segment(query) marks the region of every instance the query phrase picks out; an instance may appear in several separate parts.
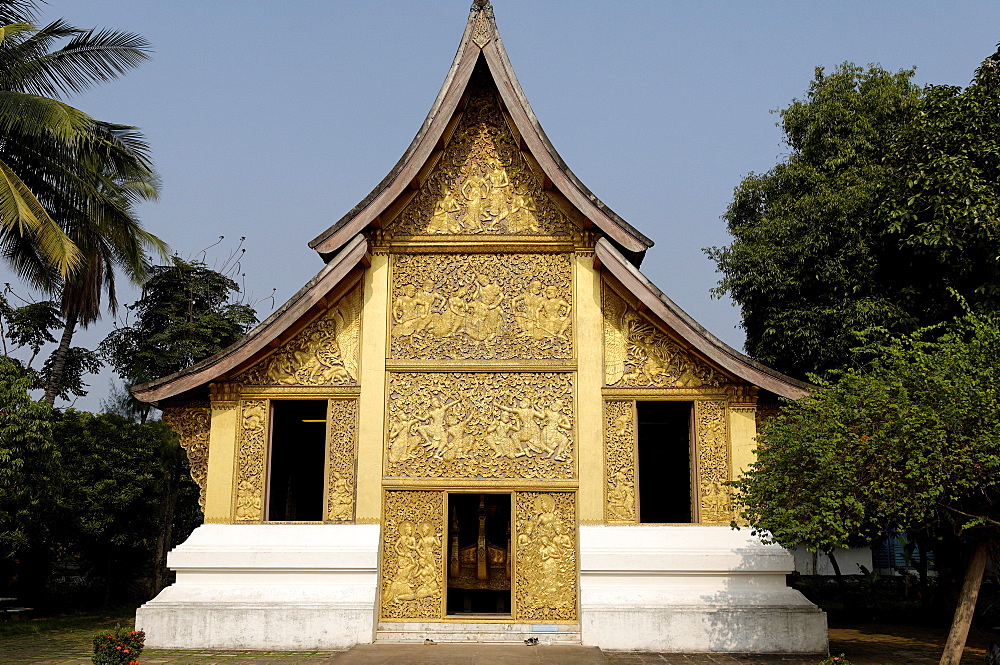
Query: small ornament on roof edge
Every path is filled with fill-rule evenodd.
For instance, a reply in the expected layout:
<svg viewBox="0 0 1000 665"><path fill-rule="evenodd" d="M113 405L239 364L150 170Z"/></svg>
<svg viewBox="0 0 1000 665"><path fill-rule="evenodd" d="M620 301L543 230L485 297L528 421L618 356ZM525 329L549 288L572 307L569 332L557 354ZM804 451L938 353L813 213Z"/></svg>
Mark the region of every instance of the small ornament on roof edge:
<svg viewBox="0 0 1000 665"><path fill-rule="evenodd" d="M472 40L482 49L492 38L492 31L489 25L489 20L493 15L490 0L474 0L471 10L478 13L478 17L473 31Z"/></svg>

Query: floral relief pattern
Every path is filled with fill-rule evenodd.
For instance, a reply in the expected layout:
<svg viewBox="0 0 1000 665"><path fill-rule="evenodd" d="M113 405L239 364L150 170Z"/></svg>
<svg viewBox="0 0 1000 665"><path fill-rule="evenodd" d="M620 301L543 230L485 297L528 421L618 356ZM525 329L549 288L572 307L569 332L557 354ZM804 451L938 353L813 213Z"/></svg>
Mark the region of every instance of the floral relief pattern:
<svg viewBox="0 0 1000 665"><path fill-rule="evenodd" d="M266 465L268 400L243 400L241 411L239 441L237 453L236 494L236 512L235 517L237 522L258 522L263 520Z"/></svg>
<svg viewBox="0 0 1000 665"><path fill-rule="evenodd" d="M635 484L636 478L636 427L633 401L606 401L604 405L605 459L606 506L605 518L608 523L636 523L637 517Z"/></svg>
<svg viewBox="0 0 1000 665"><path fill-rule="evenodd" d="M575 443L572 375L568 373L538 372L484 373L392 373L389 380L389 401L386 448L386 475L401 477L449 477L571 479L575 477Z"/></svg>
<svg viewBox="0 0 1000 665"><path fill-rule="evenodd" d="M240 375L237 380L248 386L275 385L300 386L351 385L358 382L361 309L361 286L355 286L332 307L312 322L275 352Z"/></svg>
<svg viewBox="0 0 1000 665"><path fill-rule="evenodd" d="M515 496L516 544L515 604L517 621L572 621L577 619L577 543L575 494L566 492L517 492Z"/></svg>
<svg viewBox="0 0 1000 665"><path fill-rule="evenodd" d="M706 386L716 387L726 383L726 377L681 347L606 285L603 288L604 339L605 353L605 382L607 386L624 387L663 387L696 388Z"/></svg>
<svg viewBox="0 0 1000 665"><path fill-rule="evenodd" d="M419 235L468 234L568 236L577 229L543 190L541 179L530 170L503 116L496 91L484 79L471 83L472 92L462 117L434 170L399 219L388 226L393 235Z"/></svg>
<svg viewBox="0 0 1000 665"><path fill-rule="evenodd" d="M211 407L207 404L179 404L165 407L161 419L176 432L180 439L180 444L185 451L189 462L191 475L199 488L199 505L204 509L207 484L209 438L211 422Z"/></svg>
<svg viewBox="0 0 1000 665"><path fill-rule="evenodd" d="M727 423L726 401L695 401L695 410L697 441L697 465L699 500L699 522L703 524L730 524L732 516L730 489L726 484L730 479L729 437Z"/></svg>
<svg viewBox="0 0 1000 665"><path fill-rule="evenodd" d="M333 522L346 522L354 520L354 511L356 479L355 473L357 422L357 400L330 400L328 408L327 473L326 519Z"/></svg>
<svg viewBox="0 0 1000 665"><path fill-rule="evenodd" d="M443 614L443 548L444 538L443 493L435 491L397 491L387 490L384 494L382 535L380 603L382 619L403 620L438 619Z"/></svg>
<svg viewBox="0 0 1000 665"><path fill-rule="evenodd" d="M569 254L511 254L497 255L455 254L416 254L393 256L390 326L390 358L434 360L519 360L572 358L572 262Z"/></svg>

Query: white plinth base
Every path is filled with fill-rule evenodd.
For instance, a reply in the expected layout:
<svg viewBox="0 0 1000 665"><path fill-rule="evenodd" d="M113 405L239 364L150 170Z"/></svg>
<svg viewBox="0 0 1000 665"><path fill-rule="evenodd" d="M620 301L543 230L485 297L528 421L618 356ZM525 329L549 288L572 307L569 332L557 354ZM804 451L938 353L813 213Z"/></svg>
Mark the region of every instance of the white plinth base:
<svg viewBox="0 0 1000 665"><path fill-rule="evenodd" d="M199 526L187 541L168 554L168 566L177 572L177 581L136 611L136 628L146 631L148 648L288 649L343 648L373 641L379 534L378 525L208 525Z"/></svg>
<svg viewBox="0 0 1000 665"><path fill-rule="evenodd" d="M745 529L737 532L727 527L673 526L580 526L581 595L582 643L609 649L675 652L783 653L825 653L828 645L826 615L798 592L786 586L784 577L794 569L794 559L784 548L763 545Z"/></svg>

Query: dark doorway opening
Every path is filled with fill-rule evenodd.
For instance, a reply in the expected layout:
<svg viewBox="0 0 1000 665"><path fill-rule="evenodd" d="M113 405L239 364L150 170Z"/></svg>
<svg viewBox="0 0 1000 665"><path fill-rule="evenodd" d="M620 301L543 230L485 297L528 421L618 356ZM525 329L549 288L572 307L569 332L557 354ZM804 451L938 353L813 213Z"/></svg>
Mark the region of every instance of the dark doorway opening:
<svg viewBox="0 0 1000 665"><path fill-rule="evenodd" d="M272 402L272 421L269 458L267 517L268 521L323 521L325 451L327 400L277 400Z"/></svg>
<svg viewBox="0 0 1000 665"><path fill-rule="evenodd" d="M511 494L449 494L448 502L449 530L446 614L511 614L511 608L511 498Z"/></svg>
<svg viewBox="0 0 1000 665"><path fill-rule="evenodd" d="M691 415L693 408L693 402L669 401L637 401L637 412L639 521L643 523L692 523Z"/></svg>

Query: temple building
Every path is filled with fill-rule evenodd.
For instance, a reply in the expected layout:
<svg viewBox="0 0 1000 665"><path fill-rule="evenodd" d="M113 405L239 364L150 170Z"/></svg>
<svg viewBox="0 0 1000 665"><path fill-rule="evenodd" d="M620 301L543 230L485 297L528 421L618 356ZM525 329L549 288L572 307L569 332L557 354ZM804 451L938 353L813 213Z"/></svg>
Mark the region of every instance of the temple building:
<svg viewBox="0 0 1000 665"><path fill-rule="evenodd" d="M607 207L569 171L540 127L511 69L488 0L475 0L453 64L426 120L398 164L361 203L309 243L325 263L317 275L276 312L235 345L181 372L133 388L136 396L163 409L163 418L179 433L200 489L206 522L168 556L177 581L136 612L151 647L336 648L375 641L510 642L536 637L542 642L658 651L823 652L827 648L825 614L784 583L793 566L791 554L730 526L734 515L727 484L752 462L757 421L775 409L778 397L800 398L808 388L728 348L684 313L638 270L652 242Z"/></svg>

